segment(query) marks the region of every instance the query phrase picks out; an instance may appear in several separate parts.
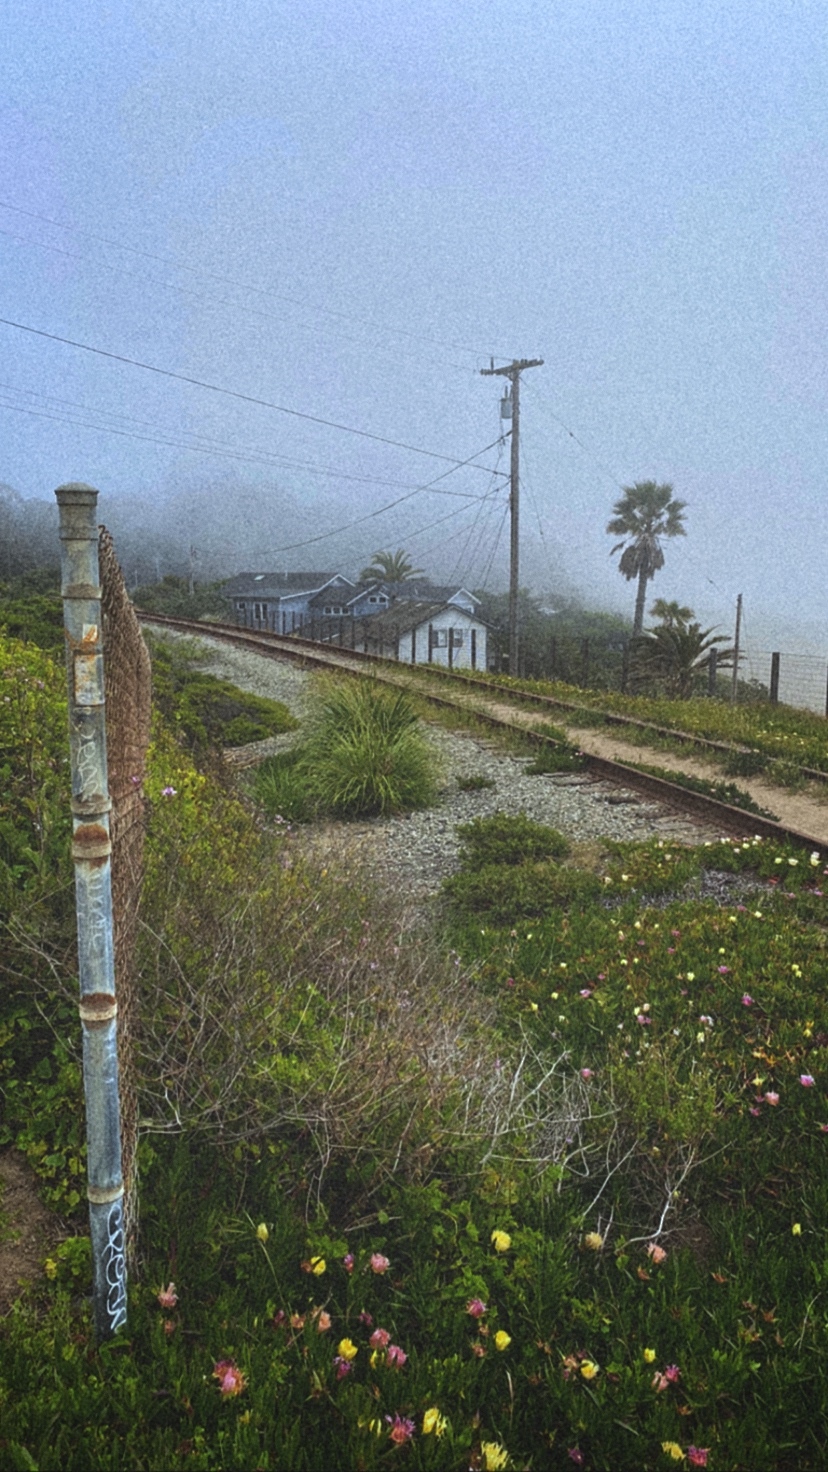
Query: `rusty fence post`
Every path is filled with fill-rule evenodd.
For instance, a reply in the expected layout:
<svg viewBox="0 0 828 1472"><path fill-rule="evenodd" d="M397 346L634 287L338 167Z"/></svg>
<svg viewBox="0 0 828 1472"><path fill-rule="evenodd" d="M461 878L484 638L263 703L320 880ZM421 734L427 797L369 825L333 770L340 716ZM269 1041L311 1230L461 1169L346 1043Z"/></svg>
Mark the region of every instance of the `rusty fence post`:
<svg viewBox="0 0 828 1472"><path fill-rule="evenodd" d="M96 1338L106 1340L127 1322L126 1276L119 1102L111 872L110 803L108 790L101 601L96 514L98 491L85 485L69 484L56 489L60 524L62 591L67 660L74 861L87 1146L87 1178L93 1270L93 1307Z"/></svg>

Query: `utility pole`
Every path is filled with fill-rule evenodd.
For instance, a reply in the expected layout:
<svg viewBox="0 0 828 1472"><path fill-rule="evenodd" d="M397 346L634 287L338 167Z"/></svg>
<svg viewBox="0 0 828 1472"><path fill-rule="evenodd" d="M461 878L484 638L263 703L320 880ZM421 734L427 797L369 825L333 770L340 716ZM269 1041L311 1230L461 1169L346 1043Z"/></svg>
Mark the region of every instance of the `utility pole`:
<svg viewBox="0 0 828 1472"><path fill-rule="evenodd" d="M512 677L518 674L518 603L519 581L519 463L520 375L523 370L543 365L543 360L515 360L508 366L481 370L482 376L501 376L509 378L511 385L512 424L511 437L510 512L511 527L510 548L509 626L509 673Z"/></svg>
<svg viewBox="0 0 828 1472"><path fill-rule="evenodd" d="M737 699L738 675L740 655L740 638L742 615L742 606L743 596L740 592L737 598L733 664L731 702L735 703Z"/></svg>

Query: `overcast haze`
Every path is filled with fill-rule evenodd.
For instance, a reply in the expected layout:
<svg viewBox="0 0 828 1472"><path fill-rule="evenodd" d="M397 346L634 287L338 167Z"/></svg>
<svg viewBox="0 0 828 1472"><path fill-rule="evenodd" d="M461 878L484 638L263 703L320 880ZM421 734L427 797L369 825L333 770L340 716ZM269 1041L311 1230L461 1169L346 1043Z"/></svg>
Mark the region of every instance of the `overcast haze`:
<svg viewBox="0 0 828 1472"><path fill-rule="evenodd" d="M217 489L240 519L267 494L273 515L254 531L263 566L330 567L400 544L437 576L504 586L506 481L478 468L455 470L439 488L483 500L424 492L341 537L286 552L285 545L370 513L498 440L500 380L478 376L490 358L543 357L523 381L523 578L538 588L575 584L587 600L631 612L635 590L618 575L604 528L624 484L667 480L687 503L687 538L670 544L651 594L691 603L707 621L731 624L737 592L744 593L748 634L825 649L826 237L828 222L828 91L825 4L793 3L473 3L463 0L178 3L172 0L6 0L0 114L0 317L449 458L433 459L152 373L2 325L0 478L30 499L72 478L98 486L104 519L120 496L163 499L183 487L194 505L193 542L233 571L249 548L198 517L199 494ZM508 470L508 448L479 453L480 466Z"/></svg>

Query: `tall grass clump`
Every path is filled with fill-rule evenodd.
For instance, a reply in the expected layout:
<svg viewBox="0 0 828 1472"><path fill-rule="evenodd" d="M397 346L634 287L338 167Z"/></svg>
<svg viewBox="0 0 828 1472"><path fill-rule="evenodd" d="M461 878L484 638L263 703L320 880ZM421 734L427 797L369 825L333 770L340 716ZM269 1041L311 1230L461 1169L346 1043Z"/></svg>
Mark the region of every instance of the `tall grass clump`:
<svg viewBox="0 0 828 1472"><path fill-rule="evenodd" d="M408 696L365 681L343 682L324 680L319 684L298 769L318 811L344 817L383 816L429 805L436 793L435 758Z"/></svg>

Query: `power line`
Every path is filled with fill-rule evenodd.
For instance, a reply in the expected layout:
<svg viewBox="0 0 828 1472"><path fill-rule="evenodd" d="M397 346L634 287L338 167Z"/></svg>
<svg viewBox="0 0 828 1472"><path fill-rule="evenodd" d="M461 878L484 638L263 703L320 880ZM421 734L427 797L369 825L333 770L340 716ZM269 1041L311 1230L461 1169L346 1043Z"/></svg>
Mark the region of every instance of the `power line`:
<svg viewBox="0 0 828 1472"><path fill-rule="evenodd" d="M449 347L453 350L464 352L477 358L490 356L491 348L479 349L462 344L442 341L409 330L389 326L358 315L324 307L311 303L215 272L207 271L163 255L73 226L4 201L0 200L0 208L25 217L160 264L187 271L193 274L279 301L315 311L324 316L369 326L374 329L434 347ZM495 356L509 358L510 354L499 354Z"/></svg>
<svg viewBox="0 0 828 1472"><path fill-rule="evenodd" d="M151 434L70 417L53 411L49 408L35 408L0 400L4 407L14 412L45 419L71 426L89 428L98 432L171 447L191 452L232 459L247 463L301 470L310 475L403 490L420 490L416 484L351 472L294 459L263 450L243 452L225 442L198 435L193 438L201 443L163 437L176 431L131 416L112 414L113 418L148 429L155 429L157 433ZM109 411L52 396L40 395L33 391L0 384L0 390L41 399L46 406L56 405L104 416ZM474 501L481 500L479 494L441 489L434 494L455 496Z"/></svg>
<svg viewBox="0 0 828 1472"><path fill-rule="evenodd" d="M415 495L431 490L436 482L453 473L467 461L442 473L436 479L373 511L321 534L284 546L265 549L262 555L272 556L313 545L349 530L375 518L413 498ZM461 513L467 507L459 507L416 533L410 533L409 536L416 536L445 520Z"/></svg>
<svg viewBox="0 0 828 1472"><path fill-rule="evenodd" d="M66 345L170 379L191 385L260 407L264 407L301 420L317 424L432 458L449 462L456 467L473 464L471 460L460 461L453 457L414 445L317 416L231 389L122 355L4 318L0 318L0 324L52 341ZM484 466L475 466L480 469L489 470Z"/></svg>

